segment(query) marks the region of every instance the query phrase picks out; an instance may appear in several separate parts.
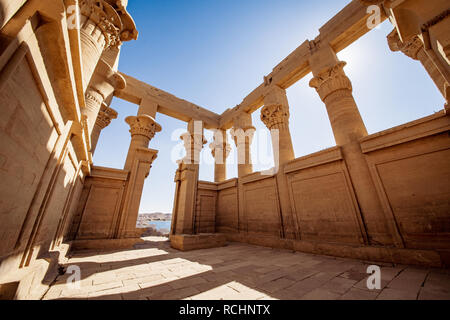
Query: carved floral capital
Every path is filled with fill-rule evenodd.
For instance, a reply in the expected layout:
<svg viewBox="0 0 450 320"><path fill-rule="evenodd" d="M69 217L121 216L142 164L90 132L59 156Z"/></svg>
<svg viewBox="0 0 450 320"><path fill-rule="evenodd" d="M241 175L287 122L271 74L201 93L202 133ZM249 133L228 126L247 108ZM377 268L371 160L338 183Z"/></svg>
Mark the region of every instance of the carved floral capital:
<svg viewBox="0 0 450 320"><path fill-rule="evenodd" d="M126 3L122 1L110 0L80 0L79 3L81 14L94 22L102 32L105 38L106 47L115 47L120 45L123 41L136 40L138 33L134 21L126 10Z"/></svg>
<svg viewBox="0 0 450 320"><path fill-rule="evenodd" d="M141 135L146 137L151 140L158 131L159 133L162 129L160 125L155 121L155 119L150 116L146 115L139 116L128 116L125 120L130 126L130 132L132 137L136 135Z"/></svg>
<svg viewBox="0 0 450 320"><path fill-rule="evenodd" d="M96 121L96 125L100 127L102 130L108 126L109 126L111 122L113 119L117 119L118 113L113 109L103 104L99 113Z"/></svg>
<svg viewBox="0 0 450 320"><path fill-rule="evenodd" d="M185 147L185 149L188 150L192 149L192 148L197 151L201 151L203 147L207 142L206 138L201 134L192 134L188 132L187 132L183 134L179 138L183 140Z"/></svg>
<svg viewBox="0 0 450 320"><path fill-rule="evenodd" d="M393 52L400 51L409 57L415 60L418 60L418 54L424 46L422 41L417 35L408 40L409 41L401 42L400 38L396 29L394 29L387 37L389 47Z"/></svg>
<svg viewBox="0 0 450 320"><path fill-rule="evenodd" d="M214 158L216 158L216 154L219 157L228 158L229 155L231 151L231 147L229 143L225 142L221 143L212 142L209 146L211 150L211 153Z"/></svg>
<svg viewBox="0 0 450 320"><path fill-rule="evenodd" d="M289 124L289 115L290 117L289 109L287 106L280 104L274 104L265 106L261 110L261 120L266 126L269 130L276 129L283 129L288 128Z"/></svg>
<svg viewBox="0 0 450 320"><path fill-rule="evenodd" d="M180 165L181 163L185 164L199 164L199 156L201 151L203 147L207 142L203 134L195 134L188 132L186 132L179 137L183 140L186 152L186 156L182 159L177 161Z"/></svg>
<svg viewBox="0 0 450 320"><path fill-rule="evenodd" d="M249 145L252 143L256 129L256 128L252 126L247 126L249 127L242 128L236 127L230 130L230 135L232 136L236 146L239 147L239 145L248 143Z"/></svg>
<svg viewBox="0 0 450 320"><path fill-rule="evenodd" d="M319 73L319 75L315 77L310 81L309 85L317 90L317 91L323 102L331 94L339 90L347 90L352 91L352 85L350 80L345 74L343 69L347 62L340 62L332 67L326 69Z"/></svg>

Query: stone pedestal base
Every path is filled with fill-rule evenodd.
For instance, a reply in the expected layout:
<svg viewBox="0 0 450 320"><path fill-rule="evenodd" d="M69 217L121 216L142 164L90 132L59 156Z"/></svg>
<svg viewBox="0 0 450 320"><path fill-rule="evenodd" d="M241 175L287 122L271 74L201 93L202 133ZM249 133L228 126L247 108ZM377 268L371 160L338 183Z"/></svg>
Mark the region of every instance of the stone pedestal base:
<svg viewBox="0 0 450 320"><path fill-rule="evenodd" d="M225 233L224 235L229 242L245 243L263 247L280 249L319 255L323 255L351 259L357 259L372 264L377 264L377 262L407 265L415 265L424 267L443 268L450 268L450 250L426 250L376 246L368 246L333 243L322 241L316 241L281 239L280 238L253 234Z"/></svg>
<svg viewBox="0 0 450 320"><path fill-rule="evenodd" d="M128 249L139 243L143 243L145 241L140 238L125 238L123 239L106 239L84 240L77 240L73 241L71 249L74 250L111 250Z"/></svg>
<svg viewBox="0 0 450 320"><path fill-rule="evenodd" d="M226 245L226 237L222 234L200 234L196 235L171 235L170 238L171 247L178 250L183 251L187 251L203 249L221 247Z"/></svg>

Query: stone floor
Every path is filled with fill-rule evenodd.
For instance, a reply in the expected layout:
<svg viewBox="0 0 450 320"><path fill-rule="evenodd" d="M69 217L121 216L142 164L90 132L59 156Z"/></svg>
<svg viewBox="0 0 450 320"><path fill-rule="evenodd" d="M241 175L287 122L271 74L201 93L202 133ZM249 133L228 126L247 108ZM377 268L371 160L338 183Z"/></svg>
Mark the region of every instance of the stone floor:
<svg viewBox="0 0 450 320"><path fill-rule="evenodd" d="M385 264L380 264L382 279L382 290L368 290L366 283L368 263L356 260L336 258L234 243L222 248L209 249L190 252L181 252L171 249L166 238L145 238L146 242L138 245L135 249L110 252L76 252L70 257L67 267L73 265L80 267L81 277L78 289L66 285L69 275L60 276L45 295L44 299L148 299L152 300L181 299L222 300L299 299L344 299L348 300L361 299L450 299L450 270L443 270Z"/></svg>

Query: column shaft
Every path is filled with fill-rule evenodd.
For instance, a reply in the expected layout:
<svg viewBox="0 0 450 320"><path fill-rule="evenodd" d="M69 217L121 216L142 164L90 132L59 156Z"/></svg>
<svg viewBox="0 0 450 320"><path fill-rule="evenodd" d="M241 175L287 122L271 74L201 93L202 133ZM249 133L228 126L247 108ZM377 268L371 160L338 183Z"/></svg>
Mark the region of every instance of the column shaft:
<svg viewBox="0 0 450 320"><path fill-rule="evenodd" d="M251 154L251 145L254 135L255 129L252 125L252 121L251 114L243 113L233 120L234 124L231 134L233 137L237 148L238 160L238 176L239 178L249 174L253 173L253 168Z"/></svg>
<svg viewBox="0 0 450 320"><path fill-rule="evenodd" d="M188 124L188 131L181 136L186 149L186 155L183 159L179 160L179 167L176 174L175 181L177 185L173 211L173 222L171 234L195 234L195 213L199 171L200 153L203 146L206 142L203 135L203 125L201 121L197 121L191 120Z"/></svg>
<svg viewBox="0 0 450 320"><path fill-rule="evenodd" d="M404 246L395 222L391 216L384 212L373 181L364 155L361 150L359 139L367 135L367 131L359 112L352 94L351 82L345 74L343 68L345 63L339 61L334 54L335 64L330 61L328 66L317 73L318 68L313 68L314 77L309 84L316 89L321 98L325 103L337 145L341 146L344 157L361 211L363 224L362 229L362 239L374 244L389 244L393 242L398 246ZM311 62L318 61L312 58Z"/></svg>
<svg viewBox="0 0 450 320"><path fill-rule="evenodd" d="M298 229L297 220L294 216L292 208L291 208L287 178L283 171L284 165L295 158L289 127L289 105L285 90L275 86L268 93L264 98L264 106L261 111L261 120L270 131L272 139L272 143L276 173L276 177L281 210L281 219L280 223L281 227L280 233L283 238L293 239L297 239Z"/></svg>
<svg viewBox="0 0 450 320"><path fill-rule="evenodd" d="M333 131L337 145L343 145L359 139L367 135L367 131L352 94L352 86L350 81L343 71L343 67L345 66L346 62L338 62L334 67L327 69L311 80L310 85L316 89L326 106L329 118Z"/></svg>
<svg viewBox="0 0 450 320"><path fill-rule="evenodd" d="M130 131L132 138L129 151L126 162L125 167L129 172L123 203L123 207L120 218L117 236L119 238L133 238L140 237L143 230L135 228L145 180L148 176L153 162L156 159L158 151L156 150L148 149L149 142L154 137L155 133L161 131L161 127L152 117L145 115L140 116L129 116L125 120L130 126Z"/></svg>
<svg viewBox="0 0 450 320"><path fill-rule="evenodd" d="M261 120L271 132L272 139L272 143L275 165L277 167L290 161L295 158L289 126L289 119L290 115L289 110L289 106L285 90L275 86L264 98L264 106L261 111Z"/></svg>
<svg viewBox="0 0 450 320"><path fill-rule="evenodd" d="M230 147L227 141L227 136L225 130L216 130L214 136L214 142L210 144L211 151L215 161L214 182L222 182L226 180L226 160L230 152Z"/></svg>

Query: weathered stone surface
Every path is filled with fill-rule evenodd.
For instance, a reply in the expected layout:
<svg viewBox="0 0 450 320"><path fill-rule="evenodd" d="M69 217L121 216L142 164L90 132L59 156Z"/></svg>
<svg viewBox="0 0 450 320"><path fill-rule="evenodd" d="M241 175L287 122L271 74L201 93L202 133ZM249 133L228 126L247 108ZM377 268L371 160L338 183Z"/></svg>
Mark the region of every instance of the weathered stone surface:
<svg viewBox="0 0 450 320"><path fill-rule="evenodd" d="M439 270L402 267L381 266L381 276L388 284L382 286L382 290L371 290L357 280L348 278L352 274L359 274L367 278L367 264L357 260L345 260L308 254L301 254L236 243L230 243L227 247L205 249L200 251L181 252L171 248L167 239L145 238L146 242L138 245L133 250L95 251L83 251L74 253L65 266L75 264L81 266L82 278L79 289L71 290L66 288L67 275L59 276L43 299L110 299L114 300L127 299L146 299L155 300L178 299L231 300L260 300L264 299L309 300L339 299L344 300L403 299L447 299L450 291L450 279L446 271ZM398 285L413 279L423 281L423 285L416 286L415 282L407 289ZM97 263L91 266L93 260L102 261L101 265ZM309 265L313 260L316 264L313 270Z"/></svg>
<svg viewBox="0 0 450 320"><path fill-rule="evenodd" d="M199 234L195 235L171 235L170 238L171 246L176 249L183 251L188 251L202 249L225 246L226 242L225 236L220 234Z"/></svg>
<svg viewBox="0 0 450 320"><path fill-rule="evenodd" d="M447 274L405 266L446 267L450 265L450 228L449 139L450 54L448 1L436 0L431 7L426 0L390 1L353 0L321 28L317 38L305 41L266 76L263 82L237 106L219 115L142 82L117 70L121 44L138 38L137 27L127 11L125 0L0 1L1 11L0 90L0 240L0 296L9 298L38 299L47 291L47 298L118 299L250 298L255 299L449 299ZM389 48L420 62L447 101L443 111L369 136L352 94L353 86L336 54L369 32L367 5L382 5L380 21L390 18L394 29L387 37ZM216 247L210 251L174 252L164 243L151 248L140 239L142 230L135 228L143 187L159 151L148 148L150 140L162 129L156 120L158 112L187 122L187 132L182 135L187 156L180 160L175 179L176 187L171 235L172 246L184 251ZM324 103L336 141L335 147L295 159L290 131L297 125L289 122L289 104L285 90L309 73L314 75L310 83ZM140 106L137 114L125 118L130 127L131 143L123 170L95 166L92 160L101 131L118 115L110 106L114 95ZM253 172L251 148L254 132L251 114L261 108L261 120L271 132L275 169L263 172ZM80 288L71 291L62 286L67 278L61 275L49 291L61 264L66 265L70 244L75 249L93 249L91 260L75 257L70 261L82 263L85 274ZM199 154L206 143L203 128L216 130L215 142L211 145L215 162L215 182L199 181ZM376 261L382 268L381 290L366 290L366 263L309 254ZM238 154L238 178L227 180L226 161L230 148L224 137L230 128ZM116 249L133 246L140 249L112 254L114 262L101 249ZM80 26L72 26L72 5L80 6ZM223 246L227 240L275 248L271 250L243 245ZM164 260L163 254L175 255L173 260Z"/></svg>

